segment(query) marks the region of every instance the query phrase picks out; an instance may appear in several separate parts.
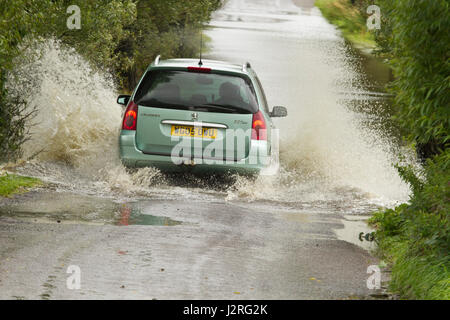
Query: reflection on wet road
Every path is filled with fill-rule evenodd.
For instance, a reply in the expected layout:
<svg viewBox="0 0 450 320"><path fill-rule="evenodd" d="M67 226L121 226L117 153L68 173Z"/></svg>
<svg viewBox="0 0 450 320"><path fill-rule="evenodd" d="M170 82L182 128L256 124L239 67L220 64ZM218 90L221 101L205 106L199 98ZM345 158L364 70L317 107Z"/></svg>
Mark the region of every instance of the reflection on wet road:
<svg viewBox="0 0 450 320"><path fill-rule="evenodd" d="M85 145L75 150L60 147L53 134L46 143L51 146L50 152L17 168L18 172L45 178L52 186L0 202L0 298L57 299L135 298L140 299L344 299L352 297L366 297L374 292L366 288L367 267L378 262L367 250L373 248L373 243L360 242L360 232L370 233L363 219L378 206L391 205L406 198L409 190L400 180L391 164L398 149L388 133L378 123L385 113L384 93L373 91L380 86L363 73L360 58L345 44L334 27L328 24L309 0L259 0L243 1L233 0L216 14L206 34L212 39L209 57L239 63L249 60L263 82L270 105L285 105L289 111L289 117L275 122L281 132L280 172L276 175L252 179L237 176L224 178L172 177L148 168L128 173L117 162L117 155L108 151L94 152L102 144L114 145L114 138ZM68 290L66 285L68 265L78 265L82 272L81 290ZM115 132L119 123L113 119L107 132ZM79 130L78 126L70 125L68 132Z"/></svg>
<svg viewBox="0 0 450 320"><path fill-rule="evenodd" d="M364 287L367 266L376 262L366 251L343 241L337 241L333 229L341 228L340 216L318 210L299 211L270 205L250 206L246 203L233 203L194 201L141 200L127 205L110 203L114 210L106 204L90 208L84 205L83 214L75 208L64 210L66 215L38 212L29 208L25 219L2 211L0 228L3 261L0 266L2 298L22 297L27 298L40 298L43 293L47 299L66 298L122 298L163 299L182 298L231 299L270 298L343 298L366 295ZM66 270L69 265L78 265L82 271L82 286L80 290L68 290L65 286ZM83 203L79 196L64 194L66 203ZM9 208L17 212L24 209L22 204L10 204ZM52 280L51 291L47 286L50 276Z"/></svg>

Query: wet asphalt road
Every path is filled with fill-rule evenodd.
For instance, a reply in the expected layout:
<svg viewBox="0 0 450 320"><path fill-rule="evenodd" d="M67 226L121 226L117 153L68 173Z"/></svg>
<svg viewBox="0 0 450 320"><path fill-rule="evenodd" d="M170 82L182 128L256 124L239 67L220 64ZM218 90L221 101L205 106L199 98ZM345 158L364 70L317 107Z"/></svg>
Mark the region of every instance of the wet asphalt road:
<svg viewBox="0 0 450 320"><path fill-rule="evenodd" d="M55 194L46 190L31 193L3 203L0 227L1 256L0 273L0 298L5 299L196 299L337 299L363 297L371 292L366 288L367 267L377 262L365 250L347 242L337 240L333 228L342 229L341 216L316 210L300 211L267 204L249 206L244 202L227 203L223 201L149 200L123 205L95 198L67 193ZM81 270L81 289L69 290L66 285L68 265L78 265ZM45 212L35 210L35 215L30 215L30 206L45 206ZM86 217L84 212L96 212L100 217ZM107 211L121 213L115 216L106 216ZM14 213L8 215L8 208Z"/></svg>
<svg viewBox="0 0 450 320"><path fill-rule="evenodd" d="M329 202L318 200L298 204L290 202L230 200L221 195L191 196L185 193L167 198L157 197L127 201L44 188L12 199L0 200L0 299L305 299L335 299L364 298L373 293L366 285L368 266L376 264L378 260L358 245L357 236L360 231L368 231L362 222L371 210L355 208L344 199ZM307 83L301 88L286 84L295 79L295 72L315 73L327 70L326 66L315 66L311 63L321 58L314 55L314 41L325 42L325 49L333 44L337 37L332 27L326 23L309 1L296 1L303 9L288 0L271 1L253 0L249 1L231 1L225 9L216 16L209 34L213 39L211 57L235 61L251 60L262 79L266 79L267 93L272 103L289 104L296 91L310 91L314 82ZM70 265L80 266L81 274L81 289L71 290L66 287L67 269ZM291 71L287 62L296 46L313 48L302 57L307 61L303 66L293 66ZM313 29L313 35L294 38L287 34L296 26L301 34L306 35ZM278 59L282 62L283 73L275 71L276 66L264 66ZM305 18L291 20L292 15ZM282 78L285 84L279 85Z"/></svg>

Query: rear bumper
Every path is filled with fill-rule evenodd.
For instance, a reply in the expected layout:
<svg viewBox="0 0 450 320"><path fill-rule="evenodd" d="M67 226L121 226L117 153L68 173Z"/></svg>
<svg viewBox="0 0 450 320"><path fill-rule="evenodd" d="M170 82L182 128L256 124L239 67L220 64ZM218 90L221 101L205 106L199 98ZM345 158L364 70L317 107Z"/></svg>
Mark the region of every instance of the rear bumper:
<svg viewBox="0 0 450 320"><path fill-rule="evenodd" d="M252 141L248 157L239 161L219 161L215 160L210 163L202 159L194 159L193 163L187 159L175 158L174 160L181 160L182 164L176 164L173 160L171 156L153 155L145 154L136 148L135 131L122 130L119 137L119 151L121 160L124 166L131 168L151 167L155 167L163 171L174 172L213 173L225 173L258 174L261 170L267 166L269 162L267 141Z"/></svg>

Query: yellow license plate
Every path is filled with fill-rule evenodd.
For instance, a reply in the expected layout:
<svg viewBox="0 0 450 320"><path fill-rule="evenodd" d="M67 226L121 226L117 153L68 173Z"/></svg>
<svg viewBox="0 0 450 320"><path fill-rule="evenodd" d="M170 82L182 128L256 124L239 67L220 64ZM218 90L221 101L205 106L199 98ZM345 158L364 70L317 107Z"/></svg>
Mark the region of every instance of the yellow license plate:
<svg viewBox="0 0 450 320"><path fill-rule="evenodd" d="M217 133L217 129L212 128L200 127L188 126L176 125L172 125L171 131L171 135L174 136L187 136L192 137L205 138L216 139Z"/></svg>

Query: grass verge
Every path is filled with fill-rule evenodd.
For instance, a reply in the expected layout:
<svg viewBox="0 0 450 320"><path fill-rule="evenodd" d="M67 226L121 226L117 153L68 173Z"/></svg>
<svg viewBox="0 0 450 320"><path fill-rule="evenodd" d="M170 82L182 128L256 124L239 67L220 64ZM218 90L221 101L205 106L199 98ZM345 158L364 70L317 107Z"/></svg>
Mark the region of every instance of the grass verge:
<svg viewBox="0 0 450 320"><path fill-rule="evenodd" d="M447 152L428 161L422 174L426 179L419 179L417 174L409 167L398 167L401 177L410 184L413 192L409 203L401 205L395 208L375 213L369 222L377 228L376 235L380 254L392 267L392 275L390 285L390 289L405 299L444 300L450 300L450 169L450 154Z"/></svg>
<svg viewBox="0 0 450 320"><path fill-rule="evenodd" d="M349 0L316 0L315 4L321 11L324 17L331 23L337 26L341 31L345 39L346 39L358 47L371 48L375 48L376 44L374 34L367 29L366 22L367 17L363 15L359 9L351 4Z"/></svg>
<svg viewBox="0 0 450 320"><path fill-rule="evenodd" d="M0 197L9 197L10 195L22 192L29 188L43 184L39 179L11 174L5 174L0 176Z"/></svg>

